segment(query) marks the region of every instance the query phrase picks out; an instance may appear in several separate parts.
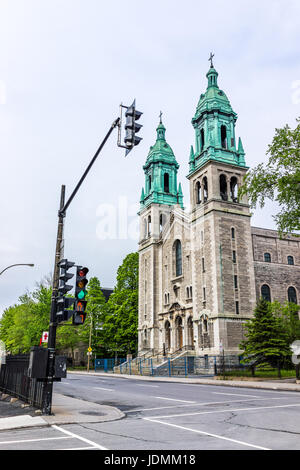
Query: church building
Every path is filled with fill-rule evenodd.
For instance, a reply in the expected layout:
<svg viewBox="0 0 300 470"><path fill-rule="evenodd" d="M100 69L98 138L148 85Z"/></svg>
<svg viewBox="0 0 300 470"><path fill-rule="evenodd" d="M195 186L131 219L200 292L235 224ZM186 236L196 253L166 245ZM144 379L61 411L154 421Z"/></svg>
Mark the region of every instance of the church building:
<svg viewBox="0 0 300 470"><path fill-rule="evenodd" d="M181 185L177 179L179 165L171 147L166 140L166 131L161 118L157 128L156 142L150 149L144 166L145 182L140 201L139 280L139 353L173 353L181 351L191 351L198 356L227 354L240 355L239 344L244 337L245 323L253 314L256 302L260 296L268 300L300 302L300 238L290 235L281 240L275 230L251 227L251 216L247 197L238 198L238 189L248 169L241 138L236 139L235 130L237 115L233 110L229 100L218 84L218 74L211 60L211 65L207 75L207 89L200 96L192 122L195 132L195 145L190 149L188 178L190 186L190 212L184 209Z"/></svg>

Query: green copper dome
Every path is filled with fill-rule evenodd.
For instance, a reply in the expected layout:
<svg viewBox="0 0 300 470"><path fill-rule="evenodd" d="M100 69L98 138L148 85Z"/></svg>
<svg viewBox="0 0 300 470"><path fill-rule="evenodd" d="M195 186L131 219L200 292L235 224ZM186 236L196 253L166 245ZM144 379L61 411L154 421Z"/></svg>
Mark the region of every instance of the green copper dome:
<svg viewBox="0 0 300 470"><path fill-rule="evenodd" d="M201 113L214 111L214 110L232 114L236 119L237 117L236 113L234 113L230 103L224 91L220 90L217 81L218 76L218 72L212 66L206 75L208 82L207 88L205 93L200 95L200 96L193 121L198 119Z"/></svg>
<svg viewBox="0 0 300 470"><path fill-rule="evenodd" d="M180 168L176 160L172 149L166 141L165 138L165 132L166 130L161 121L156 129L157 133L157 137L156 141L154 145L150 147L150 150L148 154L146 162L143 168L145 169L152 163L159 162L163 162L173 164L178 168Z"/></svg>
<svg viewBox="0 0 300 470"><path fill-rule="evenodd" d="M233 110L229 100L224 92L218 87L218 73L211 63L211 67L206 75L207 79L207 87L205 93L201 94L197 105L195 114L192 120L192 124L195 130L195 150L191 150L189 161L190 175L200 167L204 165L207 161L212 160L237 166L246 167L244 158L245 154L240 138L236 147L235 128L237 115Z"/></svg>
<svg viewBox="0 0 300 470"><path fill-rule="evenodd" d="M155 144L151 146L144 166L143 167L145 174L145 191L143 187L140 203L141 203L141 208L145 207L152 203L161 204L174 205L179 204L183 209L183 197L180 183L177 187L177 173L179 166L174 155L173 151L165 139L165 133L166 129L162 123L160 114L160 122L156 130L157 136Z"/></svg>

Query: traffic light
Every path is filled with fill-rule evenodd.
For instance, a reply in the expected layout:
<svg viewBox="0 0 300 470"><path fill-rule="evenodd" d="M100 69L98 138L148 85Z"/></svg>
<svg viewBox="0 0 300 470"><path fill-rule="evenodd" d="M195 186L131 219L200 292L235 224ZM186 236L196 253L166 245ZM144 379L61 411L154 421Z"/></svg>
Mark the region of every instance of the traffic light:
<svg viewBox="0 0 300 470"><path fill-rule="evenodd" d="M125 127L126 133L124 140L126 148L125 156L127 156L133 147L139 144L142 138L135 135L141 129L142 125L135 122L140 118L143 113L136 110L135 105L135 99L130 107L128 107L125 113L126 121Z"/></svg>
<svg viewBox="0 0 300 470"><path fill-rule="evenodd" d="M81 266L77 266L76 274L75 293L75 301L74 306L75 314L73 311L73 324L76 325L83 324L85 320L86 316L86 312L85 311L87 302L85 299L87 294L86 287L88 281L86 275L89 271L89 269Z"/></svg>
<svg viewBox="0 0 300 470"><path fill-rule="evenodd" d="M71 262L66 259L62 259L58 264L60 268L59 284L58 291L58 297L56 303L57 307L56 312L56 318L58 323L64 321L68 321L71 316L72 316L73 312L72 310L67 310L75 303L75 298L65 297L66 293L70 291L74 287L66 283L75 275L67 272L69 269L74 266L75 262Z"/></svg>

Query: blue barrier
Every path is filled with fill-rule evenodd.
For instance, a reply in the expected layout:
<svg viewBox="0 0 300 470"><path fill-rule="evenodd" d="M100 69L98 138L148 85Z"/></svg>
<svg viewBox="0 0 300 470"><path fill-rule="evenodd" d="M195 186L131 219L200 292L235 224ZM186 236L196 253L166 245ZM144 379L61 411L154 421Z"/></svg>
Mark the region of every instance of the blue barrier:
<svg viewBox="0 0 300 470"><path fill-rule="evenodd" d="M126 358L117 358L117 360L114 358L101 358L97 359L96 357L95 362L95 372L100 369L103 370L105 371L103 372L107 372L110 370L112 371L114 367L123 363L126 362Z"/></svg>

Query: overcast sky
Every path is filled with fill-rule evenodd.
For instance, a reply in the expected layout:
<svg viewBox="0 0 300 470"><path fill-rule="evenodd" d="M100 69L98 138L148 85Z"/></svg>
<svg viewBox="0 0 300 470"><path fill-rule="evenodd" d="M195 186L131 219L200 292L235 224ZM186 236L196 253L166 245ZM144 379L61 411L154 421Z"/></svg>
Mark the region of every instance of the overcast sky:
<svg viewBox="0 0 300 470"><path fill-rule="evenodd" d="M118 117L120 102L128 105L136 98L137 108L144 113L141 119L143 141L125 159L124 150L117 147L117 131L113 134L67 213L65 236L65 257L90 268L90 275L98 276L103 286L114 287L117 269L125 255L138 249L134 235L137 217L136 213L144 180L143 166L150 146L154 144L159 113L162 109L167 139L180 165L179 178L183 187L185 206L189 204L189 190L187 178L190 145L194 143L194 132L191 122L200 94L206 90L209 52L215 52L214 64L219 74L219 87L225 91L238 118L235 136L241 136L246 154L246 164L251 167L266 160L266 150L274 135L274 129L287 124L295 128L295 118L300 115L300 2L296 0L223 1L177 0L117 0L110 2L99 0L0 0L0 127L1 195L0 270L13 263L35 263L35 268L19 267L10 269L1 276L0 316L4 308L16 302L20 295L53 270L58 205L61 185L65 183L67 195L71 192L113 121ZM277 209L272 203L253 215L252 225L275 229L272 215ZM107 210L117 220L108 240L101 236Z"/></svg>

